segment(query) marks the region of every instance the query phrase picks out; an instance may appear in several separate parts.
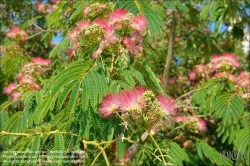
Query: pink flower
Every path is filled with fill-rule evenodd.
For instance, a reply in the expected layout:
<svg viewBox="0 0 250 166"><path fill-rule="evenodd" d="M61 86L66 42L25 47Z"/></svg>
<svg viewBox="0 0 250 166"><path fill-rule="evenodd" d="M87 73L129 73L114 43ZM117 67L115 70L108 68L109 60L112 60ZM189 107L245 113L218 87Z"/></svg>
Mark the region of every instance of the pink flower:
<svg viewBox="0 0 250 166"><path fill-rule="evenodd" d="M246 72L241 72L236 81L236 83L238 86L245 87L246 88L250 86L250 74Z"/></svg>
<svg viewBox="0 0 250 166"><path fill-rule="evenodd" d="M22 94L19 92L13 92L15 93L11 94L11 101L14 102L18 100L18 99Z"/></svg>
<svg viewBox="0 0 250 166"><path fill-rule="evenodd" d="M171 84L172 84L176 82L176 77L170 77L168 81L170 85Z"/></svg>
<svg viewBox="0 0 250 166"><path fill-rule="evenodd" d="M229 75L228 73L228 79L232 81L235 81L236 79L236 77L234 75L230 73Z"/></svg>
<svg viewBox="0 0 250 166"><path fill-rule="evenodd" d="M207 130L206 123L205 121L199 118L198 119L199 131L201 132L205 132Z"/></svg>
<svg viewBox="0 0 250 166"><path fill-rule="evenodd" d="M108 8L107 7L107 5L105 4L99 4L99 8L97 8L97 11L100 12L104 9Z"/></svg>
<svg viewBox="0 0 250 166"><path fill-rule="evenodd" d="M42 12L44 9L44 3L42 2L37 1L36 3L37 7L37 11L40 12Z"/></svg>
<svg viewBox="0 0 250 166"><path fill-rule="evenodd" d="M26 32L24 30L20 30L19 27L15 26L5 35L10 38L15 38L19 36L23 38L27 37L28 36Z"/></svg>
<svg viewBox="0 0 250 166"><path fill-rule="evenodd" d="M222 78L223 78L227 75L223 74L225 73L219 72L215 74L215 77Z"/></svg>
<svg viewBox="0 0 250 166"><path fill-rule="evenodd" d="M43 59L39 57L35 58L32 59L34 60L32 60L34 64L42 66L49 66L51 62L51 60L47 59Z"/></svg>
<svg viewBox="0 0 250 166"><path fill-rule="evenodd" d="M94 60L96 60L102 52L102 50L100 49L98 49L93 53L92 58Z"/></svg>
<svg viewBox="0 0 250 166"><path fill-rule="evenodd" d="M196 69L196 72L200 74L204 73L205 69L205 66L203 64L199 64Z"/></svg>
<svg viewBox="0 0 250 166"><path fill-rule="evenodd" d="M147 19L145 17L138 15L140 16L137 16L130 21L129 25L135 29L137 31L141 33L145 31L147 27Z"/></svg>
<svg viewBox="0 0 250 166"><path fill-rule="evenodd" d="M72 40L76 39L78 36L79 32L77 27L75 26L73 27L72 28L72 29L70 33L69 34L69 38Z"/></svg>
<svg viewBox="0 0 250 166"><path fill-rule="evenodd" d="M111 35L113 32L113 28L112 30L111 25L110 27L106 20L102 19L98 19L94 21L94 24L98 24L96 25L104 27L104 31L106 35L107 36Z"/></svg>
<svg viewBox="0 0 250 166"><path fill-rule="evenodd" d="M109 16L110 22L111 24L115 24L115 23L123 21L128 19L129 18L128 15L127 11L123 9L118 9L114 10L112 13L111 12Z"/></svg>
<svg viewBox="0 0 250 166"><path fill-rule="evenodd" d="M212 70L215 71L223 66L223 62L222 61L218 61L214 63L212 67Z"/></svg>
<svg viewBox="0 0 250 166"><path fill-rule="evenodd" d="M184 117L177 115L175 119L176 124L177 123L181 122L186 123L190 120L189 119L188 117Z"/></svg>
<svg viewBox="0 0 250 166"><path fill-rule="evenodd" d="M174 114L174 112L177 107L176 103L175 105L175 100L172 98L167 99L167 98L162 95L160 95L158 96L158 100L160 103L161 109L169 115L172 114Z"/></svg>
<svg viewBox="0 0 250 166"><path fill-rule="evenodd" d="M221 59L219 55L213 55L210 59L211 62L214 63L220 61Z"/></svg>
<svg viewBox="0 0 250 166"><path fill-rule="evenodd" d="M90 10L91 10L89 6L88 6L84 8L84 17L87 17Z"/></svg>
<svg viewBox="0 0 250 166"><path fill-rule="evenodd" d="M130 48L134 47L134 44L132 40L130 39L132 38L126 37L123 39L123 42L126 47L126 48L130 49Z"/></svg>
<svg viewBox="0 0 250 166"><path fill-rule="evenodd" d="M28 86L32 89L35 90L40 90L41 89L39 85L33 82Z"/></svg>
<svg viewBox="0 0 250 166"><path fill-rule="evenodd" d="M77 26L77 27L79 30L80 31L85 28L89 26L89 23L86 21L83 20L79 22Z"/></svg>
<svg viewBox="0 0 250 166"><path fill-rule="evenodd" d="M241 66L240 65L238 61L238 58L235 56L229 53L226 53L222 54L223 59L226 60L227 60L233 64L233 66L237 67Z"/></svg>
<svg viewBox="0 0 250 166"><path fill-rule="evenodd" d="M51 0L52 3L57 3L61 0Z"/></svg>
<svg viewBox="0 0 250 166"><path fill-rule="evenodd" d="M67 52L68 58L70 58L74 56L74 53L73 49L69 48L68 47Z"/></svg>
<svg viewBox="0 0 250 166"><path fill-rule="evenodd" d="M13 90L15 90L17 86L17 84L15 83L11 83L4 89L4 93L8 95L12 94Z"/></svg>
<svg viewBox="0 0 250 166"><path fill-rule="evenodd" d="M121 111L123 111L123 112L136 110L141 108L141 106L138 101L139 99L145 91L142 87L138 87L136 88L135 88L125 91L120 94L120 99L122 104L120 106Z"/></svg>
<svg viewBox="0 0 250 166"><path fill-rule="evenodd" d="M193 81L193 79L194 81L196 77L196 73L193 71L192 70L189 74L189 80Z"/></svg>
<svg viewBox="0 0 250 166"><path fill-rule="evenodd" d="M32 78L28 78L24 76L23 76L19 79L19 83L22 84L30 84L34 82Z"/></svg>
<svg viewBox="0 0 250 166"><path fill-rule="evenodd" d="M110 94L106 96L106 98L102 100L102 105L99 109L99 113L104 117L106 118L110 116L116 111L118 111L119 108L121 103L120 104L119 96L114 94Z"/></svg>
<svg viewBox="0 0 250 166"><path fill-rule="evenodd" d="M184 148L191 148L193 144L193 141L192 140L188 140L184 142L183 145Z"/></svg>

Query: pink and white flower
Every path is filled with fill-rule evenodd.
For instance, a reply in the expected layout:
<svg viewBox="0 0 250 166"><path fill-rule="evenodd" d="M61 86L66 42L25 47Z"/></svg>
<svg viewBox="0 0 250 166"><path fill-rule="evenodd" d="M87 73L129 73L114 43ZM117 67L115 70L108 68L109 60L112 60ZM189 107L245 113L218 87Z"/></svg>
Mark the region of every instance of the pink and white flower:
<svg viewBox="0 0 250 166"><path fill-rule="evenodd" d="M43 59L39 57L35 58L32 59L32 60L34 64L42 66L44 66L48 67L50 65L51 61L52 60L47 59Z"/></svg>
<svg viewBox="0 0 250 166"><path fill-rule="evenodd" d="M128 12L126 10L122 9L118 9L114 10L111 14L110 12L109 18L111 25L115 24L115 23L124 21L125 20L129 19Z"/></svg>
<svg viewBox="0 0 250 166"><path fill-rule="evenodd" d="M19 27L16 26L12 27L10 31L5 35L10 38L15 38L19 36L23 39L27 37L28 36L26 32L24 30L20 30Z"/></svg>
<svg viewBox="0 0 250 166"><path fill-rule="evenodd" d="M40 90L41 88L39 85L33 82L31 83L30 83L29 87L34 90Z"/></svg>
<svg viewBox="0 0 250 166"><path fill-rule="evenodd" d="M192 70L189 74L189 80L193 81L193 79L194 81L196 77L196 73L193 71Z"/></svg>
<svg viewBox="0 0 250 166"><path fill-rule="evenodd" d="M15 92L11 94L11 101L14 102L18 100L18 99L22 94L19 92Z"/></svg>
<svg viewBox="0 0 250 166"><path fill-rule="evenodd" d="M4 89L4 93L8 95L12 94L12 92L16 89L18 85L15 83L11 83Z"/></svg>
<svg viewBox="0 0 250 166"><path fill-rule="evenodd" d="M158 100L160 104L162 110L169 115L172 114L172 115L175 114L175 109L176 111L177 106L174 99L172 98L167 99L167 98L162 95L159 95L158 98Z"/></svg>
<svg viewBox="0 0 250 166"><path fill-rule="evenodd" d="M142 108L141 104L139 104L139 100L142 95L145 91L142 87L136 87L138 88L134 88L130 90L125 91L120 94L120 99L121 103L120 107L121 111L125 112L128 111L132 111L137 110Z"/></svg>
<svg viewBox="0 0 250 166"><path fill-rule="evenodd" d="M145 31L147 27L147 19L144 17L140 15L135 17L130 21L129 25L132 27L137 31L141 33Z"/></svg>
<svg viewBox="0 0 250 166"><path fill-rule="evenodd" d="M119 96L114 94L110 94L108 95L102 100L102 104L100 108L99 107L99 112L102 116L106 118L112 115L114 112L119 110L121 104L120 101Z"/></svg>

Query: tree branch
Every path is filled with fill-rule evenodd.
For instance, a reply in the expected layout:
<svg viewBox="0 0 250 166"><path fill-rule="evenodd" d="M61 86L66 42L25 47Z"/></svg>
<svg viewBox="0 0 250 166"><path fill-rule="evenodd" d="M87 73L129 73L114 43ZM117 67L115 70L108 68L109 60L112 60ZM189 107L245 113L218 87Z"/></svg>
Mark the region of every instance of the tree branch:
<svg viewBox="0 0 250 166"><path fill-rule="evenodd" d="M168 82L168 81L170 74L171 69L171 65L173 54L174 47L175 31L177 23L177 11L173 11L172 16L173 14L172 21L170 31L168 47L168 51L166 59L165 68L164 66L163 81L163 86L164 90L166 89Z"/></svg>

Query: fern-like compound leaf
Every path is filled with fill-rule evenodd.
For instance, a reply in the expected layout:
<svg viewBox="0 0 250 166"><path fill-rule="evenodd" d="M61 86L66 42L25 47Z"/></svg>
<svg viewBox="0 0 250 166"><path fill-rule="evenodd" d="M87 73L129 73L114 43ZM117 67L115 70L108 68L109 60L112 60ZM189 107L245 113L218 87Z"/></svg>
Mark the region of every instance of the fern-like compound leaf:
<svg viewBox="0 0 250 166"><path fill-rule="evenodd" d="M30 151L29 161L32 161L30 164L30 165L34 165L35 166L36 164L36 162L33 162L38 160L37 159L40 145L40 137L39 135L37 136L33 139Z"/></svg>

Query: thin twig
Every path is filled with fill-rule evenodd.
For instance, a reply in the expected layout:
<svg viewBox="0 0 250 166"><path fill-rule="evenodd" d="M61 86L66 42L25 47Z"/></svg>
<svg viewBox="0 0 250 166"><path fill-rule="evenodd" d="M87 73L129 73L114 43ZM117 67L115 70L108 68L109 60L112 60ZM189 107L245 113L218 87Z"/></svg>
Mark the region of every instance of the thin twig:
<svg viewBox="0 0 250 166"><path fill-rule="evenodd" d="M187 96L192 93L198 90L199 89L195 89L188 92L189 93L184 94L176 99L176 101L177 101L186 96Z"/></svg>

